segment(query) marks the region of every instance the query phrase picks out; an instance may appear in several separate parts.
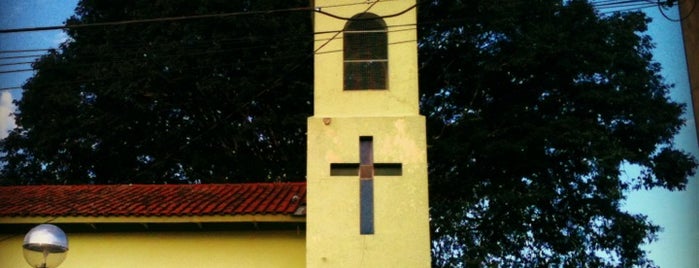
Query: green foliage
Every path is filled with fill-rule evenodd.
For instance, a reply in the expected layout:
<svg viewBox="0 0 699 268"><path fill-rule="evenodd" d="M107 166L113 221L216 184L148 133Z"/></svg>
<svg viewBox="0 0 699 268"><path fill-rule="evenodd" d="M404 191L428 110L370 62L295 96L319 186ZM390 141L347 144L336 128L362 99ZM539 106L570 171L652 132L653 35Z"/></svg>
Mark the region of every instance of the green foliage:
<svg viewBox="0 0 699 268"><path fill-rule="evenodd" d="M682 191L697 164L690 155L674 148L671 140L681 126L683 106L668 99L669 88L660 75L660 66L652 61L650 38L642 34L649 20L640 12L600 16L584 1L435 0L421 3L419 10L421 109L428 119L429 165L434 265L446 267L473 266L653 266L639 246L653 240L659 229L642 215L632 215L620 208L628 190L658 187ZM0 174L0 184L158 183L201 181L205 183L283 180L303 180L305 171L305 118L311 114L313 36L309 12L279 12L261 14L69 29L72 40L35 63L37 73L24 87L16 129L2 143L4 166ZM76 24L260 10L274 10L306 6L309 2L285 0L231 1L207 0L185 1L105 1L83 0L68 24ZM633 165L642 169L640 177L621 180L621 165Z"/></svg>
<svg viewBox="0 0 699 268"><path fill-rule="evenodd" d="M72 40L35 63L38 74L25 85L17 119L19 127L3 142L6 165L3 170L4 181L12 183L119 183L206 182L242 182L254 180L303 180L305 173L305 118L311 113L312 79L312 30L309 12L297 13L286 12L98 27L78 28L67 31ZM79 3L76 15L68 20L67 24L79 24L263 10L277 10L306 6L308 1L122 1L118 2L85 0Z"/></svg>
<svg viewBox="0 0 699 268"><path fill-rule="evenodd" d="M420 17L422 110L428 117L429 152L434 264L443 267L504 265L509 266L653 266L639 246L653 240L658 229L643 216L629 214L620 207L629 189L663 187L674 190L683 190L697 163L689 154L674 149L671 140L683 123L680 118L684 107L668 99L668 86L659 74L660 66L652 61L650 38L642 34L649 20L640 12L601 16L585 1L474 1L433 1L420 7ZM625 180L620 178L622 164L631 164L643 169L641 177Z"/></svg>

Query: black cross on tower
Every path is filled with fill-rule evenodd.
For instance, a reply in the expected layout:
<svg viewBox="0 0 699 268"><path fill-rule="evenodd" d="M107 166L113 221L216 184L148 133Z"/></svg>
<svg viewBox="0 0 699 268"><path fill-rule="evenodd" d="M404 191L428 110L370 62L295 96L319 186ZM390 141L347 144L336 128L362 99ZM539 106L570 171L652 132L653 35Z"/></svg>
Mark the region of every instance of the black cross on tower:
<svg viewBox="0 0 699 268"><path fill-rule="evenodd" d="M373 163L373 136L361 136L359 139L359 147L360 163L331 163L330 168L330 176L340 176L359 175L360 187L360 234L374 234L374 199L373 180L374 176L402 176L402 163Z"/></svg>

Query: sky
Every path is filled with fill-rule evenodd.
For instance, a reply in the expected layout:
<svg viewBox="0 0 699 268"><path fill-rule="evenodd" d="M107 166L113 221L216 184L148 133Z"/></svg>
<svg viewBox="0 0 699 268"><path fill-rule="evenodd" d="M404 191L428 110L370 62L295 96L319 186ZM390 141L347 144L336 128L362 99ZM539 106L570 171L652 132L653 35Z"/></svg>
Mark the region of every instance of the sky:
<svg viewBox="0 0 699 268"><path fill-rule="evenodd" d="M689 183L686 191L678 192L671 192L667 190L656 190L632 192L626 202L626 207L630 212L646 214L654 223L663 227L664 231L659 234L659 240L647 247L651 252L650 256L661 267L699 267L699 174L689 179ZM653 20L649 25L648 33L654 40L656 47L653 52L655 60L661 63L663 67L663 75L668 83L675 84L670 96L675 101L687 104L687 112L684 117L686 124L674 140L677 146L692 154L699 159L699 145L697 145L697 135L694 127L695 121L691 112L692 106L681 28L679 23L668 20L661 15L657 8L643 9ZM679 18L678 9L674 8L666 12L670 18ZM637 174L637 170L629 169L626 174L630 177Z"/></svg>
<svg viewBox="0 0 699 268"><path fill-rule="evenodd" d="M664 228L657 241L645 247L650 251L650 258L661 267L684 268L699 267L699 175L695 175L690 181L686 191L674 192L659 190L632 192L626 201L625 208L630 212L648 215L650 220ZM666 19L659 13L657 8L642 9L653 18L648 31L656 44L654 59L663 65L663 75L668 83L676 84L671 93L671 98L678 102L687 103L688 110L692 108L680 24ZM0 5L0 29L21 28L61 25L73 14L78 0L4 0ZM68 37L60 30L19 33L0 34L0 51L54 48ZM9 115L14 109L11 100L21 98L21 90L0 90L0 138L6 137L6 131L16 126ZM676 145L699 158L699 147L694 127L694 119L692 113L685 113L686 125L675 138ZM0 66L0 88L12 88L20 86L34 73L30 72L12 73L2 73L2 71L30 68L30 65ZM0 58L14 56L32 55L37 53L0 53ZM676 7L665 12L674 19L680 17ZM22 58L0 61L2 63L31 61L31 59ZM638 171L630 167L624 176L633 177Z"/></svg>

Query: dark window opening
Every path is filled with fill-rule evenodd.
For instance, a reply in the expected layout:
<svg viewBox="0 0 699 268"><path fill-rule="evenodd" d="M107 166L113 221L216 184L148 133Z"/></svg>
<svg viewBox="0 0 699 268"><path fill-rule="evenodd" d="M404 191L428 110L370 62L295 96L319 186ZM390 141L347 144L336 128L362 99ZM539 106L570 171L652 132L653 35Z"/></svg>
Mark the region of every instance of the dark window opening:
<svg viewBox="0 0 699 268"><path fill-rule="evenodd" d="M387 29L385 23L381 18L374 14L368 13L363 13L353 17L347 24L344 31L344 90L350 90L373 89L387 89L388 62L388 46Z"/></svg>

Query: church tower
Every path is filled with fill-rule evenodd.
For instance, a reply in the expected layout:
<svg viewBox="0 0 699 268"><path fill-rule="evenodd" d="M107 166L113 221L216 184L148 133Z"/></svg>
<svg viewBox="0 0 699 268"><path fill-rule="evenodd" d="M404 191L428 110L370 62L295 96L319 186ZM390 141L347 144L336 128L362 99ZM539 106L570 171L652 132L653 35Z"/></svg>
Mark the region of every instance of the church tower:
<svg viewBox="0 0 699 268"><path fill-rule="evenodd" d="M308 119L307 176L307 206L306 267L430 267L430 252L425 119L419 113L416 18L416 0L369 1L343 0L315 0L314 30L315 36L314 115Z"/></svg>

